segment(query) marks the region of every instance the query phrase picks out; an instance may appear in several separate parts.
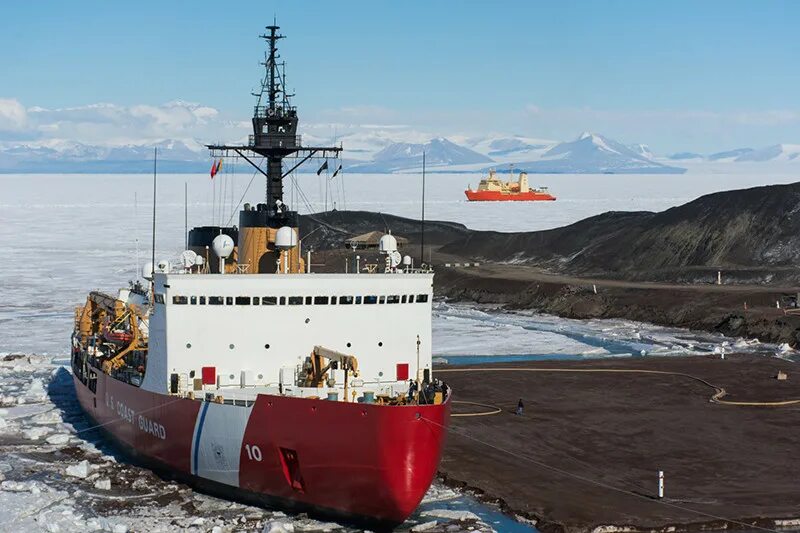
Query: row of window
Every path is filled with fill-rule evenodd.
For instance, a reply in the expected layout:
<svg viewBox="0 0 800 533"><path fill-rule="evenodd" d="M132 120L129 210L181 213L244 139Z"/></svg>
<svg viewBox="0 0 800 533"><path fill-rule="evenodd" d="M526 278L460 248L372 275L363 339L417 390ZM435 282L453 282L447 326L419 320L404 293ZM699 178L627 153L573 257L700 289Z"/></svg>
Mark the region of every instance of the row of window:
<svg viewBox="0 0 800 533"><path fill-rule="evenodd" d="M178 305L262 305L266 306L275 305L329 305L390 304L423 303L428 302L429 294L419 294L415 295L385 295L347 296L267 296L261 297L239 296L234 297L210 296L188 296L176 295L172 297L172 303ZM156 303L164 303L162 295L156 293Z"/></svg>

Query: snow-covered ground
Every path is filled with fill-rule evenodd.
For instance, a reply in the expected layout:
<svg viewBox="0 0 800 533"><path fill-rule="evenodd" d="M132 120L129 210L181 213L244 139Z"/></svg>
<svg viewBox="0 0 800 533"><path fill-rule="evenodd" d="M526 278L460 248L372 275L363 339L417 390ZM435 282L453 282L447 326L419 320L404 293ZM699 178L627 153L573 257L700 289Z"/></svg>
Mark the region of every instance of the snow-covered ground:
<svg viewBox="0 0 800 533"><path fill-rule="evenodd" d="M736 352L795 358L796 352L787 346L764 343L753 340L727 338L719 334L666 327L620 319L572 320L527 311L521 312L500 311L490 306L477 306L462 304L435 303L433 316L434 356L451 364L489 360L617 357L646 356L678 356Z"/></svg>

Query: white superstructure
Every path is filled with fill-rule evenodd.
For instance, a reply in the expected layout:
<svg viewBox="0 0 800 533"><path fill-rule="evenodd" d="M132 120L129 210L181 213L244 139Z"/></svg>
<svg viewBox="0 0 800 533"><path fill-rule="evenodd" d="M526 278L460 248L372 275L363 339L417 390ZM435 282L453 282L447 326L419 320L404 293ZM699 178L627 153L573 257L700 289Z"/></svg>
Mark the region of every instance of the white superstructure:
<svg viewBox="0 0 800 533"><path fill-rule="evenodd" d="M379 274L239 274L235 275L156 273L154 281L154 307L149 320L149 352L147 372L141 387L159 393L172 387L177 375L178 393L211 391L225 397L248 398L259 392L279 392L284 394L325 396L329 392L344 393L344 370L332 368L324 387L302 387L302 378L312 350L318 346L354 356L358 362L358 377L351 379L350 394L370 391L378 395L394 396L407 392L409 379L424 379L431 369L431 323L432 273L406 273L399 271ZM208 377L213 371L214 383Z"/></svg>

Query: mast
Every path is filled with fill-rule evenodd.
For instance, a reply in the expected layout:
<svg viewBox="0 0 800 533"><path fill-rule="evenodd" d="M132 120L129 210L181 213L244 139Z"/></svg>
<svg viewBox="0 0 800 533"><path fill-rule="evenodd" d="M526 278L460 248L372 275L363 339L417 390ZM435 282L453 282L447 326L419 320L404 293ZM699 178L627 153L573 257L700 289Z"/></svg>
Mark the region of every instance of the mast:
<svg viewBox="0 0 800 533"><path fill-rule="evenodd" d="M253 132L249 137L247 145L207 145L214 157L239 156L250 164L266 178L265 203L264 209L267 213L268 227L276 228L285 225L297 227L297 213L284 204L283 178L312 157L337 157L342 148L334 146L303 146L301 138L297 133L298 123L297 108L289 102L293 94L289 94L286 88L285 63L279 61L278 41L286 37L278 32L280 27L275 24L266 27L266 32L259 36L267 42L267 49L264 62L265 74L260 84L260 90L252 94L257 97L252 120ZM295 157L300 161L287 171L283 172L283 158ZM254 160L258 157L263 158L260 165ZM261 167L266 161L266 171Z"/></svg>

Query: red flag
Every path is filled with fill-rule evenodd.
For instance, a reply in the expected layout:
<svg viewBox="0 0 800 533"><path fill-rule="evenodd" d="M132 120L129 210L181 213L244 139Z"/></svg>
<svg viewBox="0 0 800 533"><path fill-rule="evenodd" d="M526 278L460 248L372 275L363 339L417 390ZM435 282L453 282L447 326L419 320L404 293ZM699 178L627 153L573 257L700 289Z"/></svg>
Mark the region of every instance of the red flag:
<svg viewBox="0 0 800 533"><path fill-rule="evenodd" d="M216 161L213 161L212 164L210 171L210 175L211 179L213 179L217 173L218 171L219 166Z"/></svg>

